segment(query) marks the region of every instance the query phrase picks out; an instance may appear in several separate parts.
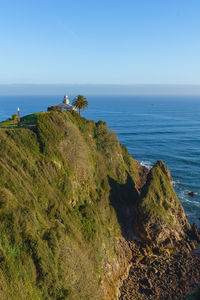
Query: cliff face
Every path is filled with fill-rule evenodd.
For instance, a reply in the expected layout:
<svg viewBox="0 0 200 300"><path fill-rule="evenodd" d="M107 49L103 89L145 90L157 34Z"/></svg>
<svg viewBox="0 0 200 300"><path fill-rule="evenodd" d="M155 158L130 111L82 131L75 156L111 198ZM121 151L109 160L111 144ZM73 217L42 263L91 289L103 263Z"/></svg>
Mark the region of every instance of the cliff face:
<svg viewBox="0 0 200 300"><path fill-rule="evenodd" d="M146 182L142 189L141 196L137 209L137 213L135 225L136 231L141 238L149 242L152 242L158 245L169 246L175 246L180 241L186 238L191 229L181 204L172 186L173 182L169 171L162 161L158 161L149 172Z"/></svg>
<svg viewBox="0 0 200 300"><path fill-rule="evenodd" d="M121 146L114 134L108 130L107 125L101 121L97 123L79 117L78 113L60 112L45 112L37 115L37 124L33 130L26 129L0 130L0 292L0 299L117 299L118 286L126 274L130 265L131 255L129 244L133 239L135 233L145 241L161 244L173 243L183 238L190 228L182 207L172 187L170 174L163 162L158 162L150 172L131 157L125 147Z"/></svg>
<svg viewBox="0 0 200 300"><path fill-rule="evenodd" d="M130 157L126 148L122 147L113 133L109 131L106 124L101 121L97 123L80 118L77 113L57 112L49 112L36 115L37 123L34 130L25 129L5 130L0 130L0 281L0 299L88 299L114 299L117 292L116 288L121 278L127 270L131 256L130 250L122 232L127 227L121 223L123 216L128 214L127 205L135 201L146 170L137 162ZM119 212L118 208L123 206L123 214Z"/></svg>

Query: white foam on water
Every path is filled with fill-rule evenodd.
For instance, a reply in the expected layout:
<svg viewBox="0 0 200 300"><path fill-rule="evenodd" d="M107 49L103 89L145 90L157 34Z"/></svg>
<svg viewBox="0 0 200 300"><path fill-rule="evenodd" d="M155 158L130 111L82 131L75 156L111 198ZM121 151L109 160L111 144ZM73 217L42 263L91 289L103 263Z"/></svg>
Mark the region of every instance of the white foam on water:
<svg viewBox="0 0 200 300"><path fill-rule="evenodd" d="M149 161L141 161L141 163L140 161L141 165L145 167L149 170L153 167L153 163Z"/></svg>
<svg viewBox="0 0 200 300"><path fill-rule="evenodd" d="M174 181L173 182L173 186L175 187L180 184L180 181L178 180Z"/></svg>
<svg viewBox="0 0 200 300"><path fill-rule="evenodd" d="M190 200L186 198L182 200L185 202L190 203L198 207L200 207L200 202L196 201L194 201Z"/></svg>
<svg viewBox="0 0 200 300"><path fill-rule="evenodd" d="M200 202L193 199L194 198L189 199L190 197L189 198L188 193L191 191L187 190L183 190L179 192L178 195L178 196L182 203L188 203L199 208L200 206ZM199 193L195 193L195 196L199 195L197 194Z"/></svg>

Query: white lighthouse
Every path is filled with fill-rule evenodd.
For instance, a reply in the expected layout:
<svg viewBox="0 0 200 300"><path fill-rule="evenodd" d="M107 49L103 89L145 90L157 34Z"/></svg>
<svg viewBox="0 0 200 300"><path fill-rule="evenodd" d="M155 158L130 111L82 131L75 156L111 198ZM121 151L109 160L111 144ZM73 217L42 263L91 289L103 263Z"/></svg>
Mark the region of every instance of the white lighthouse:
<svg viewBox="0 0 200 300"><path fill-rule="evenodd" d="M55 105L54 106L58 107L61 111L63 110L70 111L75 110L75 111L77 110L75 106L71 105L69 100L68 96L65 95L63 99L62 103Z"/></svg>
<svg viewBox="0 0 200 300"><path fill-rule="evenodd" d="M65 95L63 100L63 104L69 105L70 103L68 98L69 97Z"/></svg>

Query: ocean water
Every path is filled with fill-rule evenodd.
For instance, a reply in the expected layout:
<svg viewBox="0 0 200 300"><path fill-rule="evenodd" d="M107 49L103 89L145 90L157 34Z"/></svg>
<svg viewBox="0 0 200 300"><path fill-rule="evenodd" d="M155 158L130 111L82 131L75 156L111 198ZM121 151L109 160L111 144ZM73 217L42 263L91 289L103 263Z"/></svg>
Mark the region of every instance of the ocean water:
<svg viewBox="0 0 200 300"><path fill-rule="evenodd" d="M131 155L136 159L149 168L159 159L163 160L166 164L171 172L174 183L174 187L189 219L190 223L196 222L200 227L200 126L200 97L161 97L111 96L88 96L89 108L82 113L84 117L97 121L100 119L106 121L109 127L116 132L121 143L127 146ZM0 121L10 117L20 106L21 115L25 115L31 113L45 110L48 106L62 102L62 96L11 96L0 96ZM191 190L195 193L194 198L187 195Z"/></svg>

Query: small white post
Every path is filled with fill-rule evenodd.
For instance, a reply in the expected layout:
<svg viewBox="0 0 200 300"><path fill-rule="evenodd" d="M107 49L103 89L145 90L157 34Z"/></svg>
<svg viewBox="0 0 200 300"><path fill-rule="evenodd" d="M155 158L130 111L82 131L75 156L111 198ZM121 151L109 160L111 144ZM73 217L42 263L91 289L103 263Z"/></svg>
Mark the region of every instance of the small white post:
<svg viewBox="0 0 200 300"><path fill-rule="evenodd" d="M18 113L18 126L20 126L20 109L18 107L17 111Z"/></svg>

